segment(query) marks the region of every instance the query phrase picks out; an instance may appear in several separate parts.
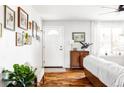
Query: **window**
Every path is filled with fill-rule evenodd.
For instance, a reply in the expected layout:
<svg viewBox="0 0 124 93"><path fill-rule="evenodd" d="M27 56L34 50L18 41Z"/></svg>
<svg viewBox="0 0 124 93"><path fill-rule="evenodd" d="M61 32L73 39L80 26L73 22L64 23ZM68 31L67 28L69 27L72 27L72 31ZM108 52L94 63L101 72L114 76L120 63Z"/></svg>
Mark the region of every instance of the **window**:
<svg viewBox="0 0 124 93"><path fill-rule="evenodd" d="M98 28L100 33L99 34L99 55L103 55L101 56L105 55L108 56L106 55L111 56L119 56L124 55L124 32L122 28L120 27L113 27L115 28L111 27L100 27Z"/></svg>

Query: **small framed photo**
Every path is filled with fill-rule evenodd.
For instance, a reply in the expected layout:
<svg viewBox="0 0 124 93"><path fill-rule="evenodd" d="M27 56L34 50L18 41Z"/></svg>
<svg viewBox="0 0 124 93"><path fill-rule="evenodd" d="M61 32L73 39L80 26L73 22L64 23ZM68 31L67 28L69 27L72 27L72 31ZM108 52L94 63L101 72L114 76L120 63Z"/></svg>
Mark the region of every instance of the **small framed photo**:
<svg viewBox="0 0 124 93"><path fill-rule="evenodd" d="M40 32L40 26L37 26L37 32Z"/></svg>
<svg viewBox="0 0 124 93"><path fill-rule="evenodd" d="M0 22L0 37L2 37L2 24Z"/></svg>
<svg viewBox="0 0 124 93"><path fill-rule="evenodd" d="M14 31L15 29L15 13L12 9L5 5L4 6L4 28L6 28L6 29Z"/></svg>
<svg viewBox="0 0 124 93"><path fill-rule="evenodd" d="M19 27L25 30L28 30L28 14L20 7L18 7L18 27Z"/></svg>
<svg viewBox="0 0 124 93"><path fill-rule="evenodd" d="M40 43L40 39L41 40L39 35L38 34L36 38Z"/></svg>
<svg viewBox="0 0 124 93"><path fill-rule="evenodd" d="M85 42L85 32L73 32L72 34L72 38L74 41L75 42Z"/></svg>
<svg viewBox="0 0 124 93"><path fill-rule="evenodd" d="M32 22L30 20L28 23L28 29L32 29Z"/></svg>
<svg viewBox="0 0 124 93"><path fill-rule="evenodd" d="M23 46L23 39L24 37L22 33L16 32L16 46Z"/></svg>
<svg viewBox="0 0 124 93"><path fill-rule="evenodd" d="M34 21L32 21L32 37L34 37L34 39L37 35L37 23Z"/></svg>
<svg viewBox="0 0 124 93"><path fill-rule="evenodd" d="M28 45L31 45L32 43L32 36L30 34L28 37Z"/></svg>
<svg viewBox="0 0 124 93"><path fill-rule="evenodd" d="M23 44L26 45L31 45L32 43L32 36L27 33L24 33Z"/></svg>

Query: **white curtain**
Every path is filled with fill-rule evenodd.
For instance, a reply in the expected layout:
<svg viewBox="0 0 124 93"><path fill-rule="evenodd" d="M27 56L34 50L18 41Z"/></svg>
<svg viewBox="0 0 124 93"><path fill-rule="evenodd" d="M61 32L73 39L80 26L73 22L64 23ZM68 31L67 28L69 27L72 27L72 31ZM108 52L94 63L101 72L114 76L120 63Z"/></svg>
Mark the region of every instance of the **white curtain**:
<svg viewBox="0 0 124 93"><path fill-rule="evenodd" d="M98 52L96 52L100 50L97 50L99 46L98 42L100 42L96 39L98 38L97 32L98 34L98 30L97 27L98 29L97 25L98 27L98 22L94 21L92 21L91 24L91 41L93 44L91 47L91 53L95 55L98 55Z"/></svg>
<svg viewBox="0 0 124 93"><path fill-rule="evenodd" d="M103 21L92 21L91 24L91 42L93 43L91 51L91 53L97 56L111 56L124 55L124 22L119 22L115 21L117 22Z"/></svg>

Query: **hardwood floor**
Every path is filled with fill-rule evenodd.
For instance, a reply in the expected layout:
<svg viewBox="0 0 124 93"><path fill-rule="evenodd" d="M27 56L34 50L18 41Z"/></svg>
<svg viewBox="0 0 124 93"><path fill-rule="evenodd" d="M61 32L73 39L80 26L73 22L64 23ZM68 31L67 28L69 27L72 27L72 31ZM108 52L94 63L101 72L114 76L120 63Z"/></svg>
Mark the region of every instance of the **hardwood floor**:
<svg viewBox="0 0 124 93"><path fill-rule="evenodd" d="M42 87L93 87L93 86L88 80L85 76L84 71L82 70L68 70L65 72L46 72L44 76L44 84L39 85Z"/></svg>

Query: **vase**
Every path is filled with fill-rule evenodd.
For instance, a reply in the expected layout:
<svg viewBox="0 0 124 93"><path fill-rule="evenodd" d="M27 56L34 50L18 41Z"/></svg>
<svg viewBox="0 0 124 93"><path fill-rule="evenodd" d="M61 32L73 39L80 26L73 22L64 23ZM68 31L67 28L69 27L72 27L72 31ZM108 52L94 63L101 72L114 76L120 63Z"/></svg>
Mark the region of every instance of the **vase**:
<svg viewBox="0 0 124 93"><path fill-rule="evenodd" d="M5 72L3 73L2 74L2 79L4 80L8 80L9 78L9 72Z"/></svg>

